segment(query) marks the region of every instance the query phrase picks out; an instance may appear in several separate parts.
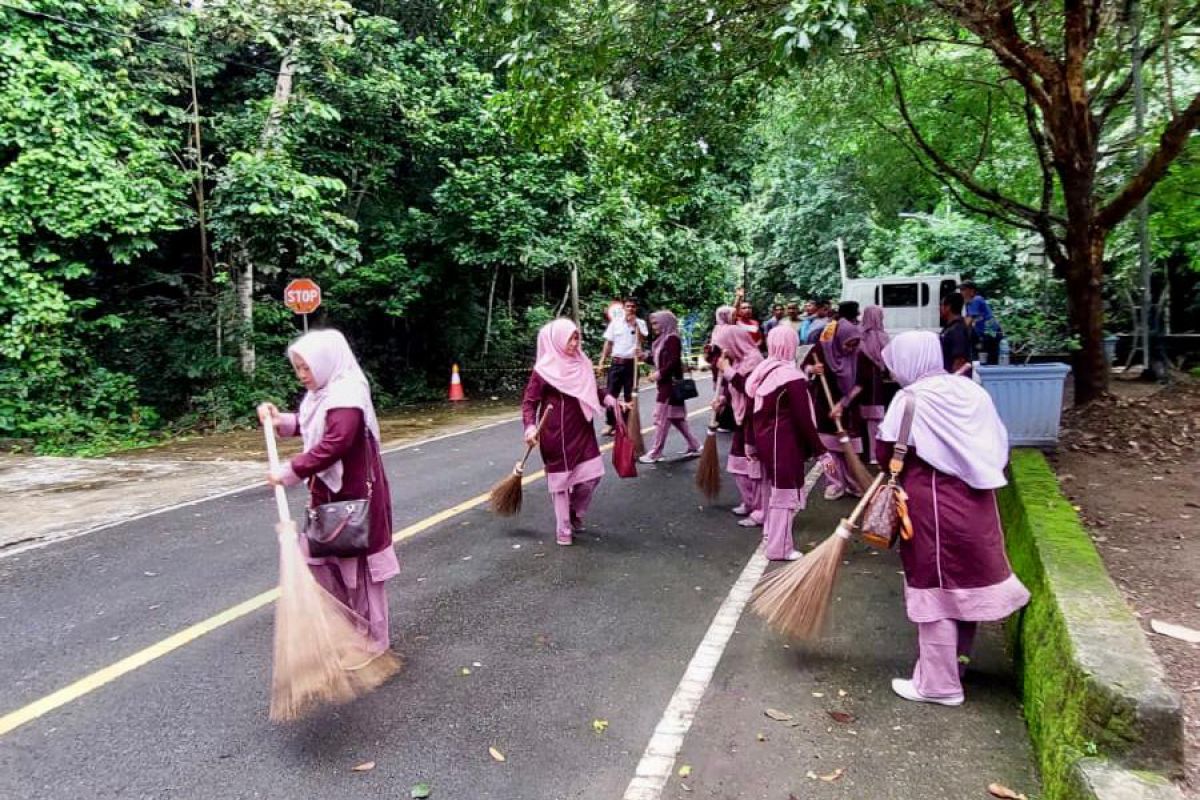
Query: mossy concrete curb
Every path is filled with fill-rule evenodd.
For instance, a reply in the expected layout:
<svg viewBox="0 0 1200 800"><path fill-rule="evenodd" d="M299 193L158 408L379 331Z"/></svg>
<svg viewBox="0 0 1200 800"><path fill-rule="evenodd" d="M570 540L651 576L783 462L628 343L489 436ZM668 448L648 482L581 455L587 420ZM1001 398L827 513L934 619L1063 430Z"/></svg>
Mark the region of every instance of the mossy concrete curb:
<svg viewBox="0 0 1200 800"><path fill-rule="evenodd" d="M1184 740L1181 701L1165 682L1162 667L1105 568L1072 507L1060 493L1055 476L1040 451L1015 450L1011 462L1012 483L998 493L1008 552L1015 571L1032 593L1031 604L1013 619L1010 629L1027 722L1038 755L1046 797L1051 800L1167 797L1171 794L1136 794L1130 787L1141 786L1181 796L1166 778L1182 774Z"/></svg>

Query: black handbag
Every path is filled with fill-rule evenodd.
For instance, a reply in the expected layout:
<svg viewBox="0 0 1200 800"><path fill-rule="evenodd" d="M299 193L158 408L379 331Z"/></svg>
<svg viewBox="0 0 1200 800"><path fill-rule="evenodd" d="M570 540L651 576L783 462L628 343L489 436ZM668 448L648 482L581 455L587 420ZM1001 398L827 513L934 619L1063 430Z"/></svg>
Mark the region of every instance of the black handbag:
<svg viewBox="0 0 1200 800"><path fill-rule="evenodd" d="M366 498L342 500L316 505L312 501L312 489L315 476L310 482L310 497L304 532L311 557L337 557L344 558L362 556L368 554L371 516L370 509L374 483L374 460L371 445L373 437L368 426L365 432L365 447L368 466Z"/></svg>
<svg viewBox="0 0 1200 800"><path fill-rule="evenodd" d="M699 393L695 381L691 378L680 378L672 381L671 392L671 396L672 400L676 405L684 403L686 400L698 397Z"/></svg>

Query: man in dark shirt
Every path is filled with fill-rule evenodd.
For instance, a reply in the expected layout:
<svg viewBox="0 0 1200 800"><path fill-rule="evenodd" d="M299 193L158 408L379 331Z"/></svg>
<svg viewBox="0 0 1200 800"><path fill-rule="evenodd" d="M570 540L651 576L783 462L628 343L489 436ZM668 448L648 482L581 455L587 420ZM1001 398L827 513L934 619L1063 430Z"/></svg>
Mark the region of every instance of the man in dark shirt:
<svg viewBox="0 0 1200 800"><path fill-rule="evenodd" d="M942 298L940 312L943 323L941 339L944 367L948 372L954 372L972 360L972 346L970 332L962 316L964 297L956 292Z"/></svg>

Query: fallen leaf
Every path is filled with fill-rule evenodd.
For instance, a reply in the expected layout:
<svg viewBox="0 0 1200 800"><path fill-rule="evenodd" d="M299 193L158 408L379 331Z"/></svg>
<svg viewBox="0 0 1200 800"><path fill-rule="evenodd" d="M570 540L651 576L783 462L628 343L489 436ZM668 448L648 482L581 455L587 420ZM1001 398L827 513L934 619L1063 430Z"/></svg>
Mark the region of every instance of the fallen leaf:
<svg viewBox="0 0 1200 800"><path fill-rule="evenodd" d="M682 765L678 770L678 776L681 778L688 778L691 774L693 768L689 765Z"/></svg>
<svg viewBox="0 0 1200 800"><path fill-rule="evenodd" d="M429 785L424 783L420 783L413 786L410 791L410 798L417 800L423 800L430 797L432 793L432 791Z"/></svg>
<svg viewBox="0 0 1200 800"><path fill-rule="evenodd" d="M838 780L844 775L844 768L837 768L831 773L819 776L819 779L823 781L832 783Z"/></svg>
<svg viewBox="0 0 1200 800"><path fill-rule="evenodd" d="M1151 629L1158 634L1194 644L1200 643L1200 631L1184 626L1152 619L1150 625Z"/></svg>
<svg viewBox="0 0 1200 800"><path fill-rule="evenodd" d="M838 696L840 697L844 697L848 696L849 692L843 689L839 689L838 692Z"/></svg>
<svg viewBox="0 0 1200 800"><path fill-rule="evenodd" d="M829 711L828 714L832 719L839 723L848 724L854 722L856 718L853 714L843 711Z"/></svg>
<svg viewBox="0 0 1200 800"><path fill-rule="evenodd" d="M784 722L793 719L793 715L773 708L767 708L764 713L770 718L776 721Z"/></svg>
<svg viewBox="0 0 1200 800"><path fill-rule="evenodd" d="M762 733L758 733L756 737L757 741L762 742L768 741L766 735Z"/></svg>
<svg viewBox="0 0 1200 800"><path fill-rule="evenodd" d="M466 667L462 667L458 673L462 676L468 676L472 674L471 669Z"/></svg>
<svg viewBox="0 0 1200 800"><path fill-rule="evenodd" d="M818 778L817 774L811 770L806 773L806 777L813 780L819 779Z"/></svg>
<svg viewBox="0 0 1200 800"><path fill-rule="evenodd" d="M364 762L352 767L352 771L359 772L366 772L374 769L376 765L374 761L367 761L369 762Z"/></svg>
<svg viewBox="0 0 1200 800"><path fill-rule="evenodd" d="M607 730L609 723L607 720L599 719L593 719L592 724L593 730L598 733L601 733Z"/></svg>
<svg viewBox="0 0 1200 800"><path fill-rule="evenodd" d="M822 692L813 692L811 693L814 698L822 698L826 695Z"/></svg>
<svg viewBox="0 0 1200 800"><path fill-rule="evenodd" d="M494 760L498 762L505 762L506 758L504 754L500 752L497 748L493 747L489 747L489 753Z"/></svg>
<svg viewBox="0 0 1200 800"><path fill-rule="evenodd" d="M1002 798L1005 800L1028 800L1027 796L1022 793L1018 793L1011 789L1001 784L993 783L988 786L989 793L998 798Z"/></svg>

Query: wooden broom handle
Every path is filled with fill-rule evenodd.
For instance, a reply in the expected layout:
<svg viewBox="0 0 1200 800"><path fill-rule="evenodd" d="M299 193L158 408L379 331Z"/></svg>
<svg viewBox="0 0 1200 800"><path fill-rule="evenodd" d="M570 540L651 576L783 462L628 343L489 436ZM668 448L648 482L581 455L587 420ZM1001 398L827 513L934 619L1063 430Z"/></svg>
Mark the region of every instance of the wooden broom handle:
<svg viewBox="0 0 1200 800"><path fill-rule="evenodd" d="M836 405L832 397L832 394L824 370L819 375L824 392L831 410ZM846 432L842 424L840 417L834 417L833 420L835 423L837 431L840 436L845 436Z"/></svg>
<svg viewBox="0 0 1200 800"><path fill-rule="evenodd" d="M537 427L535 431L535 435L539 435L547 419L550 412L553 408L553 404L547 404L538 423ZM531 444L527 446L524 456L518 464L518 472L522 471L536 444Z"/></svg>
<svg viewBox="0 0 1200 800"><path fill-rule="evenodd" d="M884 479L885 475L881 472L875 478L868 489L865 491L849 518L841 520L847 528L852 528L857 525L875 491Z"/></svg>
<svg viewBox="0 0 1200 800"><path fill-rule="evenodd" d="M279 459L275 434L274 420L269 417L263 424L269 467L273 473L279 468ZM291 523L291 517L283 485L274 485L274 492L278 515L281 523Z"/></svg>
<svg viewBox="0 0 1200 800"><path fill-rule="evenodd" d="M713 410L710 416L710 421L708 427L709 432L715 432L718 427L718 411ZM714 393L714 401L719 398L724 385L724 377L722 373L718 378Z"/></svg>

